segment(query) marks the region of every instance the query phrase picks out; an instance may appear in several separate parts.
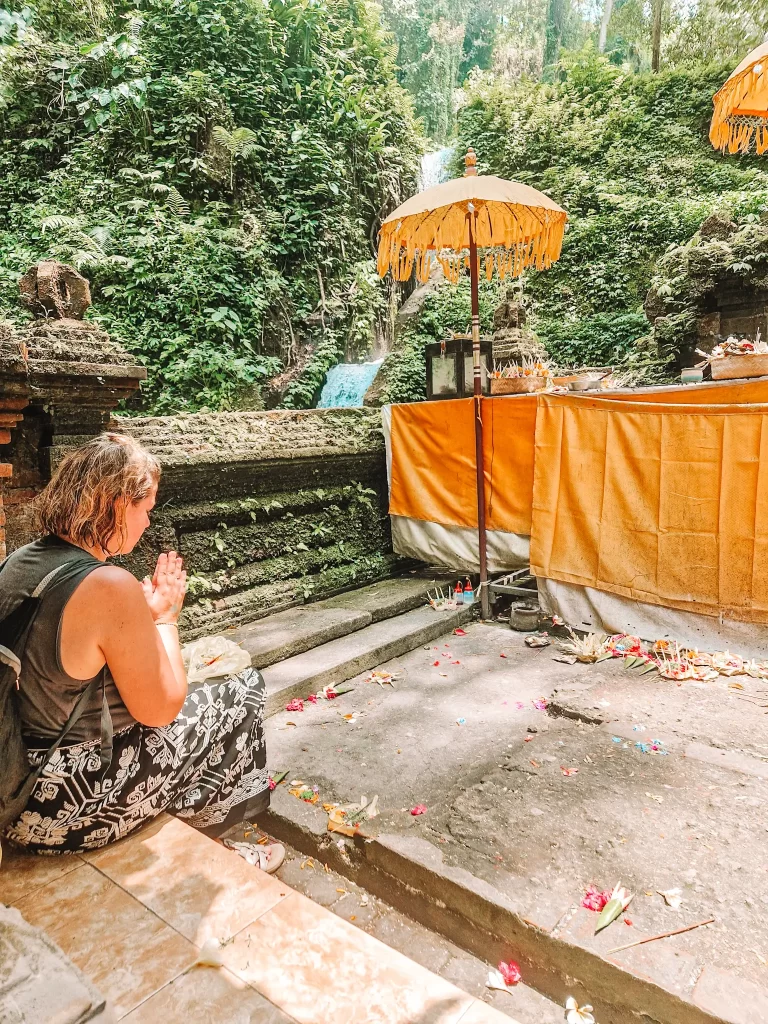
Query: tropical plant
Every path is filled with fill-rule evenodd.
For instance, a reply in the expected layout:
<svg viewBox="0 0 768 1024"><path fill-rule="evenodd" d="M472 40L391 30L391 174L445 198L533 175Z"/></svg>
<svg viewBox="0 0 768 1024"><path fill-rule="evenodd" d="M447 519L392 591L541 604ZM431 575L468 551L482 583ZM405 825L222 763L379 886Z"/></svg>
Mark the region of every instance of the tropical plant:
<svg viewBox="0 0 768 1024"><path fill-rule="evenodd" d="M364 0L142 0L139 4L110 0L81 4L45 0L0 0L0 314L22 321L16 281L37 260L50 255L80 265L92 281L92 316L148 366L149 378L135 408L159 411L232 407L246 401L260 402L267 382L322 339L317 325L323 309L344 306L333 325L343 339L373 328L369 294L358 285L359 268L370 260L379 219L413 190L420 143L409 97L397 83L390 39L375 8ZM377 303L386 299L385 285L375 284Z"/></svg>

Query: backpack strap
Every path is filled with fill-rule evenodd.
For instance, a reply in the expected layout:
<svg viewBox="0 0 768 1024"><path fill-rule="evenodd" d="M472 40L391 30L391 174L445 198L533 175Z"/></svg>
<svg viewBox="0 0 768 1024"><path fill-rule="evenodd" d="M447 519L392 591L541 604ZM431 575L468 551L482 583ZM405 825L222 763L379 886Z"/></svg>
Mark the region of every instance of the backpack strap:
<svg viewBox="0 0 768 1024"><path fill-rule="evenodd" d="M56 752L68 733L82 716L88 702L96 692L100 682L103 688L103 673L91 681L79 697L58 737L48 749L41 761L39 766L31 772L20 789L16 798L22 807L26 806L33 792L35 786L49 760ZM111 762L111 715L109 719L110 733L109 761ZM102 767L104 764L104 751L102 747ZM109 710L107 705L107 715L109 715ZM108 761L106 767L110 767Z"/></svg>
<svg viewBox="0 0 768 1024"><path fill-rule="evenodd" d="M25 649L29 633L36 618L39 610L40 600L45 591L54 580L66 567L66 562L50 571L35 588L30 597L35 603L34 610L25 624L16 653L6 646L0 643L0 663L6 664L15 672L17 688L21 670L21 657ZM8 560L7 557L0 565L0 573Z"/></svg>
<svg viewBox="0 0 768 1024"><path fill-rule="evenodd" d="M106 664L100 674L90 681L78 698L63 728L44 756L39 766L30 773L16 797L22 805L26 805L45 766L61 745L68 734L82 716L88 704L100 686L102 694L101 729L101 745L100 760L103 776L111 765L113 750L113 725L106 692L106 675L107 669ZM41 599L45 591L68 563L64 563L48 573L33 591L32 597L37 599L37 607L26 626L17 655L0 644L0 661L7 661L3 654L8 654L16 664L8 661L15 670L18 679L21 667L20 657L23 656L30 630L38 612ZM1 571L7 559L0 566Z"/></svg>

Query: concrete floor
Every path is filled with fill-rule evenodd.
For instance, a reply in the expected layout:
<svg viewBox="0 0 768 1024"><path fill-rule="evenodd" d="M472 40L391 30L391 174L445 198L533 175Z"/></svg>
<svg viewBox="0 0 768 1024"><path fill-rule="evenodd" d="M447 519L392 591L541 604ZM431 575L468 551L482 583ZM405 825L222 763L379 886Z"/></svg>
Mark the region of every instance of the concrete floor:
<svg viewBox="0 0 768 1024"><path fill-rule="evenodd" d="M647 977L692 1009L679 1020L765 1021L768 1017L768 863L765 858L768 719L763 710L743 701L722 681L702 687L633 674L614 662L596 666L566 665L553 661L554 646L532 651L520 635L495 625L474 624L463 637L450 635L385 666L400 676L393 689L357 678L354 691L331 703L277 715L267 724L269 765L318 788L321 802L345 803L379 793L381 815L365 826L368 836L419 838L438 848L447 867L462 869L492 888L554 938L582 947L605 959L612 947L713 916L716 924L612 956L611 962L637 977ZM625 917L594 939L595 915L578 907L586 885L611 889L619 880L636 895ZM681 910L669 909L657 890L682 887L684 900ZM658 739L668 754L644 754L635 744ZM426 804L426 814L411 816L415 804ZM276 806L293 808L281 791ZM534 702L543 698L551 704L543 711Z"/></svg>

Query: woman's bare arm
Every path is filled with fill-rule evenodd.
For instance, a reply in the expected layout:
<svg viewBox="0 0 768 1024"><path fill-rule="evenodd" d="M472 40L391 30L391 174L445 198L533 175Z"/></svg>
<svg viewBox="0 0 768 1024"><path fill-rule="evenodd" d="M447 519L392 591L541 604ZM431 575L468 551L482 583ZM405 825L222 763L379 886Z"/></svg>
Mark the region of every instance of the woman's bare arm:
<svg viewBox="0 0 768 1024"><path fill-rule="evenodd" d="M61 659L64 670L74 678L85 679L94 676L106 661L122 699L132 716L145 725L158 727L169 724L180 711L187 693L187 685L175 629L172 625L156 626L154 616L169 623L175 621L183 599L183 580L174 576L175 583L164 580L152 610L145 588L127 571L115 566L106 565L89 574L78 587L65 608L61 636ZM173 593L180 594L177 611L171 614Z"/></svg>

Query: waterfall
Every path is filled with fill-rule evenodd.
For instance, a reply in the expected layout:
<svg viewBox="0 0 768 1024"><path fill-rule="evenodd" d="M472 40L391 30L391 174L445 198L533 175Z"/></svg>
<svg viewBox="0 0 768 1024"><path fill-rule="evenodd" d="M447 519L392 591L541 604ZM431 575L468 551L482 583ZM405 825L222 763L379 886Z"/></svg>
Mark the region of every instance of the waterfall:
<svg viewBox="0 0 768 1024"><path fill-rule="evenodd" d="M362 406L365 393L372 382L383 360L372 362L349 364L339 364L329 369L317 406L319 408L330 408Z"/></svg>
<svg viewBox="0 0 768 1024"><path fill-rule="evenodd" d="M329 369L317 406L319 408L330 408L362 406L365 393L370 386L381 364L382 360L372 362L339 364ZM447 180L447 166L454 153L454 146L446 146L422 156L418 187L422 190Z"/></svg>
<svg viewBox="0 0 768 1024"><path fill-rule="evenodd" d="M447 166L454 153L454 146L445 146L435 151L424 154L421 159L421 169L419 177L419 189L424 190L447 180Z"/></svg>

